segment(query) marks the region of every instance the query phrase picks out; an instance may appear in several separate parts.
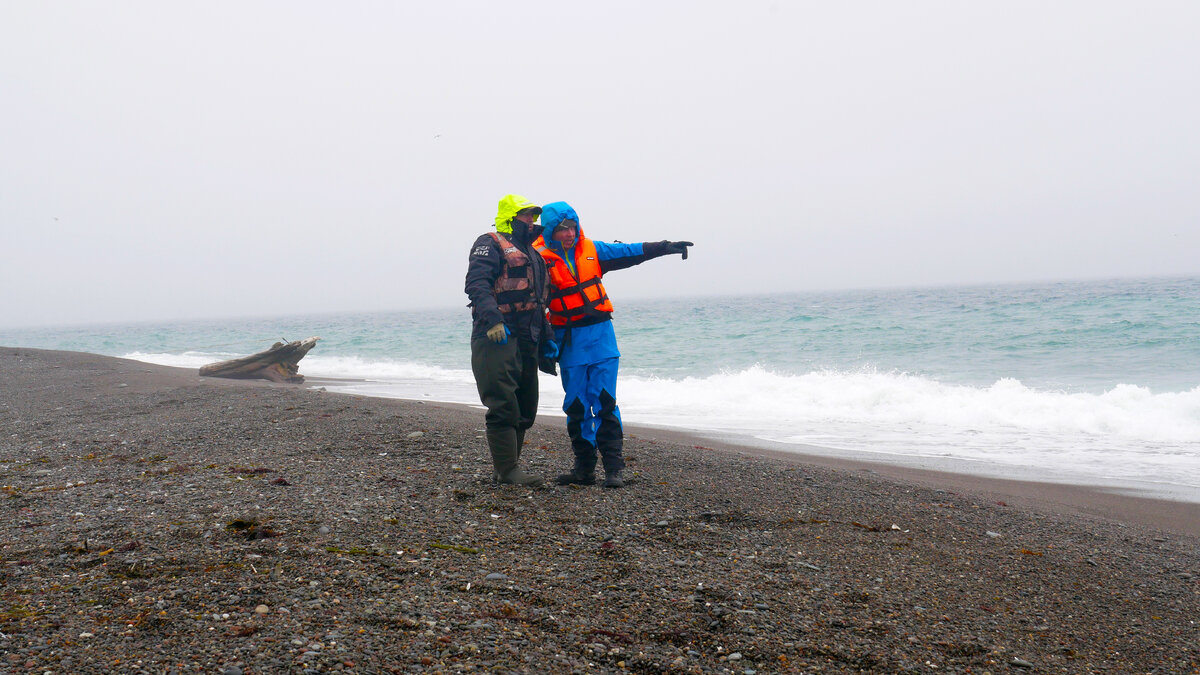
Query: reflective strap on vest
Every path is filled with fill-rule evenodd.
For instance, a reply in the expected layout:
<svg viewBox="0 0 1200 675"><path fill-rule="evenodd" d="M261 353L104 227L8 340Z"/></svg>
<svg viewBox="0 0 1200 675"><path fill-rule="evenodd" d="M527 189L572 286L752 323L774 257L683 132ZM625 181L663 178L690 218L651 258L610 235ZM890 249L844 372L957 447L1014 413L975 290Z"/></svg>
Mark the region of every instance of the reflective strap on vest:
<svg viewBox="0 0 1200 675"><path fill-rule="evenodd" d="M598 285L602 282L600 277L593 277L593 278L564 289L552 291L550 295L551 300L559 299L573 294L582 293L585 289L594 285Z"/></svg>

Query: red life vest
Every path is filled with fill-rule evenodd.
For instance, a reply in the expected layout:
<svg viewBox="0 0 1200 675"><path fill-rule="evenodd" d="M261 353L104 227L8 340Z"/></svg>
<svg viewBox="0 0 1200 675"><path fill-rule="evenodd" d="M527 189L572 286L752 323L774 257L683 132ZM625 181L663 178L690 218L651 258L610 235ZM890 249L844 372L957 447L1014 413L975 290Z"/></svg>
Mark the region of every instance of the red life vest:
<svg viewBox="0 0 1200 675"><path fill-rule="evenodd" d="M504 260L502 271L493 288L499 310L503 313L508 313L532 310L538 307L538 298L536 297L533 266L529 264L529 258L501 234L492 231L491 235L500 247ZM546 298L540 298L544 302Z"/></svg>
<svg viewBox="0 0 1200 675"><path fill-rule="evenodd" d="M575 275L563 258L546 246L544 238L540 238L533 243L546 262L548 275L554 288L549 295L549 320L554 327L594 324L609 319L613 308L601 281L602 274L595 246L592 240L580 237L575 247Z"/></svg>

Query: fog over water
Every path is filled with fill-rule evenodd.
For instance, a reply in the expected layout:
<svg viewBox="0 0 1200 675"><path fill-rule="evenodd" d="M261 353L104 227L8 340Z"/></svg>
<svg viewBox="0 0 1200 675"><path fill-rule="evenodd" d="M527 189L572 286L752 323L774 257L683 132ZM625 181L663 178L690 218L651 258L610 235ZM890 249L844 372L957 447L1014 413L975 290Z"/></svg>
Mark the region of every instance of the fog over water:
<svg viewBox="0 0 1200 675"><path fill-rule="evenodd" d="M790 291L1197 274L1200 239L1200 94L1193 71L1200 58L1200 5L1187 2L699 2L448 2L3 3L0 13L0 327L459 306L469 244L491 224L498 198L513 191L541 203L565 199L577 208L588 235L603 240L689 239L697 243L687 261L659 260L605 280L614 299Z"/></svg>

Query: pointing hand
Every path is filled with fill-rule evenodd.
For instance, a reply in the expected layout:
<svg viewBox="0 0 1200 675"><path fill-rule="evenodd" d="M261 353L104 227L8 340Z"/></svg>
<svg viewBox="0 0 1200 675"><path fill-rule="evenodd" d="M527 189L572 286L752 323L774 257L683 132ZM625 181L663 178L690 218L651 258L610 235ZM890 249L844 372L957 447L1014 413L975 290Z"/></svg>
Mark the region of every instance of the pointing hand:
<svg viewBox="0 0 1200 675"><path fill-rule="evenodd" d="M668 242L665 249L667 254L682 253L682 259L687 259L688 253L688 247L695 245L689 241L676 241L674 242Z"/></svg>

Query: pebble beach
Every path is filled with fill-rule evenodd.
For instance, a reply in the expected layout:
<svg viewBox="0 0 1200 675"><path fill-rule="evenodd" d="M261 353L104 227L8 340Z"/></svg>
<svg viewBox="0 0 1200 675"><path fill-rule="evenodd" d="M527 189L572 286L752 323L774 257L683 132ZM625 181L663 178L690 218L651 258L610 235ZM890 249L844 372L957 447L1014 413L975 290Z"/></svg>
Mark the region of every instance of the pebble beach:
<svg viewBox="0 0 1200 675"><path fill-rule="evenodd" d="M1135 499L1060 487L966 479L818 461L716 444L683 434L629 428L625 448L632 482L623 490L549 486L533 489L492 484L481 411L463 406L340 395L305 386L202 378L194 371L81 353L0 347L0 673L439 673L480 671L570 673L1200 673L1200 549L1198 505ZM571 465L571 451L561 419L550 419L529 430L522 465L549 479Z"/></svg>

